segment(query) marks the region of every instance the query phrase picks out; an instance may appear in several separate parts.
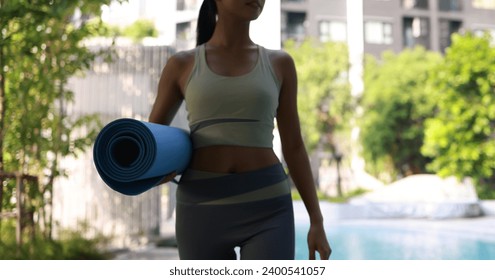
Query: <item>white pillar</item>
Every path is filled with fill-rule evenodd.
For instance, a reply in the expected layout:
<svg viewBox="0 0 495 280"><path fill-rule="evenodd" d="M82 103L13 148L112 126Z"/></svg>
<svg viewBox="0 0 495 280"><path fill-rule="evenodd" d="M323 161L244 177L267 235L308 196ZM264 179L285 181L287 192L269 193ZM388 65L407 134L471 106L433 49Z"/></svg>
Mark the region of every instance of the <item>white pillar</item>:
<svg viewBox="0 0 495 280"><path fill-rule="evenodd" d="M349 60L350 64L349 77L349 81L351 85L351 94L355 97L361 95L364 89L363 74L364 41L364 17L363 0L347 0L346 6L347 8L347 40L349 51ZM352 141L351 160L351 167L356 175L358 176L364 172L364 167L365 163L360 155L359 134L359 129L356 124L352 124L351 143ZM359 113L360 108L357 108L357 115Z"/></svg>
<svg viewBox="0 0 495 280"><path fill-rule="evenodd" d="M360 95L363 90L363 81L362 77L363 71L364 39L364 33L363 0L347 0L347 33L349 52L349 58L351 65L349 74L349 78L352 88L351 93L355 96Z"/></svg>
<svg viewBox="0 0 495 280"><path fill-rule="evenodd" d="M281 0L267 0L262 13L259 18L251 23L250 30L250 36L255 43L269 49L281 49ZM279 159L283 158L282 154L281 143L278 131L275 128L273 144L274 150Z"/></svg>
<svg viewBox="0 0 495 280"><path fill-rule="evenodd" d="M176 11L177 4L177 0L147 0L147 6L146 15L154 21L156 29L158 30L158 39L161 44L166 45L173 45L176 39L177 9Z"/></svg>
<svg viewBox="0 0 495 280"><path fill-rule="evenodd" d="M265 3L264 9L262 13L259 18L251 23L250 35L254 42L267 48L272 49L281 49L281 7L280 0L267 0Z"/></svg>

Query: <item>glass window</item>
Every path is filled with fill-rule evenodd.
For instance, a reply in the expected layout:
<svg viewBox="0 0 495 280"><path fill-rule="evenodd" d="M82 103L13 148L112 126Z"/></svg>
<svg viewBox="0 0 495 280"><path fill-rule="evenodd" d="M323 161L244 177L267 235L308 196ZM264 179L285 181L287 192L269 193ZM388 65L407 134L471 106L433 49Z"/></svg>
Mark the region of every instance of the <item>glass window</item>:
<svg viewBox="0 0 495 280"><path fill-rule="evenodd" d="M177 0L177 9L178 11L191 10L195 9L195 8L197 4L197 0Z"/></svg>
<svg viewBox="0 0 495 280"><path fill-rule="evenodd" d="M450 46L452 42L451 40L452 34L456 33L460 30L462 26L462 22L460 21L444 19L440 19L439 22L440 50L441 48L442 52L448 47Z"/></svg>
<svg viewBox="0 0 495 280"><path fill-rule="evenodd" d="M474 8L483 9L490 9L495 10L495 0L472 0L472 5Z"/></svg>
<svg viewBox="0 0 495 280"><path fill-rule="evenodd" d="M321 42L334 41L346 41L347 39L347 27L345 22L337 21L320 21L319 26L319 37Z"/></svg>
<svg viewBox="0 0 495 280"><path fill-rule="evenodd" d="M438 9L441 11L461 11L462 9L462 5L461 0L439 0L438 3Z"/></svg>
<svg viewBox="0 0 495 280"><path fill-rule="evenodd" d="M428 0L402 0L402 7L406 9L428 9L429 5L428 4Z"/></svg>
<svg viewBox="0 0 495 280"><path fill-rule="evenodd" d="M430 31L429 32L430 26L428 18L414 17L405 17L403 20L403 29L404 47L412 47L417 45L421 45L428 49L430 48L430 41L429 37Z"/></svg>
<svg viewBox="0 0 495 280"><path fill-rule="evenodd" d="M290 12L286 14L286 25L285 30L284 30L287 36L291 38L300 38L304 37L305 33L305 27L306 13Z"/></svg>
<svg viewBox="0 0 495 280"><path fill-rule="evenodd" d="M186 4L185 0L177 0L177 10L181 11L186 9Z"/></svg>
<svg viewBox="0 0 495 280"><path fill-rule="evenodd" d="M483 36L487 33L489 34L491 38L493 43L495 43L495 27L492 28L476 29L473 30L475 35L478 36L482 37Z"/></svg>
<svg viewBox="0 0 495 280"><path fill-rule="evenodd" d="M391 23L378 21L365 21L365 42L372 44L392 44L393 41L392 36L392 27Z"/></svg>
<svg viewBox="0 0 495 280"><path fill-rule="evenodd" d="M191 27L191 23L189 22L185 22L183 23L178 23L176 26L176 30L177 38L182 39L189 39L190 35L191 34L193 33Z"/></svg>

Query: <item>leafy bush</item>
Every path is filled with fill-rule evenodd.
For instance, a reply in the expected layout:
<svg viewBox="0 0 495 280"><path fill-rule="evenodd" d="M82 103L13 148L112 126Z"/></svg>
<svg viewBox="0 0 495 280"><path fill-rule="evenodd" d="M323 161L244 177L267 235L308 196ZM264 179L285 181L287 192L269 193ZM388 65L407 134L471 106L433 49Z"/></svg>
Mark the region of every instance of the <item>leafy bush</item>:
<svg viewBox="0 0 495 280"><path fill-rule="evenodd" d="M426 50L420 46L414 49L407 49L398 54L388 51L383 53L379 60L371 56L367 57L364 77L365 89L360 103L364 113L359 117L360 137L360 142L362 146L362 155L366 162L367 171L383 181L390 182L402 177L413 174L426 173L426 166L432 159L421 154L420 150L423 144L424 132L424 120L434 115L437 98L427 89L427 82L431 69L441 61L440 55Z"/></svg>
<svg viewBox="0 0 495 280"><path fill-rule="evenodd" d="M430 78L431 88L438 93L436 100L438 108L436 115L426 121L425 130L425 142L421 153L435 159L426 167L441 176L449 176L453 175L461 179L467 177L472 178L476 184L479 198L484 199L495 199L495 86L495 47L489 34L481 37L470 33L462 35L457 34L452 37L453 43L447 50L443 62L437 65Z"/></svg>
<svg viewBox="0 0 495 280"><path fill-rule="evenodd" d="M136 21L132 24L124 29L122 33L123 35L132 39L134 40L132 41L138 42L144 38L147 37L156 37L158 36L158 32L154 25L153 21L144 19L141 19Z"/></svg>
<svg viewBox="0 0 495 280"><path fill-rule="evenodd" d="M82 230L70 230L66 229L61 231L57 240L53 240L47 239L40 234L35 234L31 240L27 235L23 236L24 242L21 246L16 245L15 232L15 226L13 222L9 221L3 221L0 231L0 260L99 260L111 258L111 255L104 250L105 245L109 242L109 238L101 234L96 234L90 238L86 237L89 230L89 226L82 225Z"/></svg>

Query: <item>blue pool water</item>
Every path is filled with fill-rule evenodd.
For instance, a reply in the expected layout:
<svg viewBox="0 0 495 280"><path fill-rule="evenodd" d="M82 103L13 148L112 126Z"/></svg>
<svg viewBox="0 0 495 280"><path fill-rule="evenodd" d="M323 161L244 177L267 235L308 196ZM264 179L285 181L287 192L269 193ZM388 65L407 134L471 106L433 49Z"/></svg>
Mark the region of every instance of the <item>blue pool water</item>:
<svg viewBox="0 0 495 280"><path fill-rule="evenodd" d="M481 236L463 234L435 229L416 229L384 226L380 225L339 224L327 227L327 234L333 251L331 256L332 260L495 260L495 241L486 239ZM307 244L306 240L308 225L299 223L296 227L296 259L301 260L308 259Z"/></svg>

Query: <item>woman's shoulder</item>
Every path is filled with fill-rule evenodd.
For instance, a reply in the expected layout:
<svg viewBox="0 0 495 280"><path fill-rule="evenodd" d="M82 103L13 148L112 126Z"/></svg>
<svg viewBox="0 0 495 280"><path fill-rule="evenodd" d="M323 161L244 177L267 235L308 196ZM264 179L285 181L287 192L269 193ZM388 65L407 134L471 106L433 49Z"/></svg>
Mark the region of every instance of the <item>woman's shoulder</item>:
<svg viewBox="0 0 495 280"><path fill-rule="evenodd" d="M271 60L292 60L292 57L287 52L282 49L271 49L265 48L266 52L267 52L268 56Z"/></svg>
<svg viewBox="0 0 495 280"><path fill-rule="evenodd" d="M180 51L172 55L168 60L167 64L170 64L171 66L178 67L182 67L187 66L194 62L195 55L196 51L196 47L192 49Z"/></svg>
<svg viewBox="0 0 495 280"><path fill-rule="evenodd" d="M273 49L265 49L269 59L270 59L271 64L276 68L282 69L286 69L288 67L294 67L294 60L293 60L291 55L282 49L277 50Z"/></svg>
<svg viewBox="0 0 495 280"><path fill-rule="evenodd" d="M193 67L195 60L195 49L188 50L180 51L175 53L169 57L162 72L162 77L166 77L168 79L177 80L179 81L184 79Z"/></svg>

